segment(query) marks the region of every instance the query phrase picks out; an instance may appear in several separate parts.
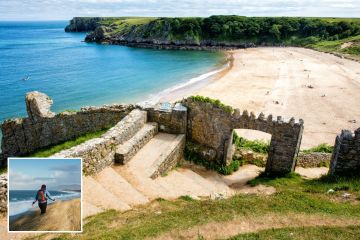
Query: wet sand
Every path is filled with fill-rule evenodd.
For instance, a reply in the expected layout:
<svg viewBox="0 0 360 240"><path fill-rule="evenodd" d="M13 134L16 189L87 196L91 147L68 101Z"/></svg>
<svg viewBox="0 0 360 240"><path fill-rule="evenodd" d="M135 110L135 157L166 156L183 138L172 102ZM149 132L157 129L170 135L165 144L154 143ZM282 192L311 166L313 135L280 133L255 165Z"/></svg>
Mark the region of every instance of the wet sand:
<svg viewBox="0 0 360 240"><path fill-rule="evenodd" d="M53 204L49 205L45 214L40 215L40 211L32 211L25 214L13 221L10 220L10 231L81 231L81 207L80 198L67 201L58 201Z"/></svg>

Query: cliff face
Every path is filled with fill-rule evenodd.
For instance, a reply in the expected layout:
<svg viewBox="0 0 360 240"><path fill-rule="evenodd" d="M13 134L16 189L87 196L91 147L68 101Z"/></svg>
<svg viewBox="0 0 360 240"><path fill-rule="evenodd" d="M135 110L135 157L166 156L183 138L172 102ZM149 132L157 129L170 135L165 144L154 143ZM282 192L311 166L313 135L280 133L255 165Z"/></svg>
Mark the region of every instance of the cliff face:
<svg viewBox="0 0 360 240"><path fill-rule="evenodd" d="M68 31L93 31L86 36L85 41L102 43L127 45L141 47L170 48L229 48L250 47L259 45L274 46L284 45L297 46L305 46L322 41L332 41L349 37L360 35L360 23L354 20L335 19L331 20L325 18L269 17L216 16L204 18L193 17L185 18L160 18L138 17L96 18L74 18L65 30Z"/></svg>
<svg viewBox="0 0 360 240"><path fill-rule="evenodd" d="M211 47L215 48L219 47L223 48L225 47L234 48L255 46L255 43L250 41L239 41L217 40L210 39L204 36L200 36L191 32L185 32L180 34L176 34L170 19L165 18L159 19L152 20L146 23L138 24L132 24L126 21L109 24L101 24L95 28L96 29L86 36L85 41L91 42L126 45L141 47L162 48L181 48L192 49L207 48Z"/></svg>
<svg viewBox="0 0 360 240"><path fill-rule="evenodd" d="M94 31L100 24L100 22L105 18L97 17L74 17L70 22L68 26L65 27L65 32L85 32Z"/></svg>

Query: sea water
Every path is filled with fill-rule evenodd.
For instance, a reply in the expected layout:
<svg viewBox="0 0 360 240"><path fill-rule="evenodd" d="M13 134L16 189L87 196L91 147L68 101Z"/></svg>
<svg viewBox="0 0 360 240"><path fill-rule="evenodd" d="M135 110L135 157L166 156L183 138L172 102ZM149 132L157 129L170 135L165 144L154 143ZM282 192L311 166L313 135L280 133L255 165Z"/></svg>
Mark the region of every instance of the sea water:
<svg viewBox="0 0 360 240"><path fill-rule="evenodd" d="M117 103L132 103L141 102L177 86L201 79L208 75L213 73L224 64L225 55L219 52L145 49L114 45L103 45L83 42L86 33L65 33L64 28L68 21L52 21L50 22L0 22L0 122L8 118L21 117L26 116L24 97L28 91L40 91L46 93L53 99L54 103L52 110L56 112L67 110L76 110L83 106Z"/></svg>
<svg viewBox="0 0 360 240"><path fill-rule="evenodd" d="M9 193L9 216L12 216L20 214L27 211L33 210L37 210L37 203L33 206L32 207L32 203L35 199L35 195L36 197L37 190L10 190ZM80 198L81 193L80 192L70 191L52 191L50 190L49 192L52 198L54 198L57 200L68 200L76 198ZM48 200L48 204L50 204L53 202L50 200Z"/></svg>

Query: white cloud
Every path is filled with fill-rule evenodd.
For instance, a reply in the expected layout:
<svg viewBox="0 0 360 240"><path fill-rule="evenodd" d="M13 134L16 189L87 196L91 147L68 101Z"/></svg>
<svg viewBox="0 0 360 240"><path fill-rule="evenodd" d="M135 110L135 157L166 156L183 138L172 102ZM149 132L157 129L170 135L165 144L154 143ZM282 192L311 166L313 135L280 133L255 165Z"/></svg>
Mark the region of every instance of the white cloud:
<svg viewBox="0 0 360 240"><path fill-rule="evenodd" d="M47 184L52 184L56 182L56 178L46 177L30 176L30 175L20 172L11 171L9 172L10 184L10 189L19 189L23 190L28 189L39 188L42 184L46 183Z"/></svg>
<svg viewBox="0 0 360 240"><path fill-rule="evenodd" d="M81 177L80 173L81 171L79 166L69 165L62 165L64 166L55 167L50 173L49 171L49 176L32 176L28 174L21 172L10 170L9 175L10 190L28 190L38 189L42 184L46 184L49 188L61 185L80 184Z"/></svg>
<svg viewBox="0 0 360 240"><path fill-rule="evenodd" d="M8 1L0 0L0 19L61 19L67 20L75 16L207 16L217 14L231 14L249 16L323 16L346 17L360 17L360 0L305 0L301 1L295 0L254 0L250 1L246 0L204 0L200 1L190 0L46 0L31 1L23 0L16 0Z"/></svg>

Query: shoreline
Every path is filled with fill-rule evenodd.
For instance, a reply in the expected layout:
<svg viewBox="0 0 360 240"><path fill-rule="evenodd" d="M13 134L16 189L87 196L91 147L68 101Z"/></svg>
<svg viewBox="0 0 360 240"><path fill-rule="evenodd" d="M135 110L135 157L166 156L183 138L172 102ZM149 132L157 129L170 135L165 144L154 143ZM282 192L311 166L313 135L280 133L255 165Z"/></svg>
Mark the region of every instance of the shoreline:
<svg viewBox="0 0 360 240"><path fill-rule="evenodd" d="M323 143L333 145L336 137L344 129L355 130L359 127L360 119L360 112L357 107L360 101L360 70L360 64L355 61L310 49L294 47L277 48L273 47L258 47L231 51L233 55L233 65L229 71L225 72L216 80L212 81L204 87L190 93L192 95L200 95L217 99L230 106L258 114L262 112L266 115L281 116L286 119L293 117L297 119L304 119L305 125L301 149L307 149ZM251 139L250 137L258 136L257 132L251 130L245 137ZM260 138L254 138L268 140L270 136L264 138L261 131Z"/></svg>
<svg viewBox="0 0 360 240"><path fill-rule="evenodd" d="M182 99L189 96L194 92L216 81L228 73L232 68L234 64L234 59L232 51L222 51L226 55L225 59L225 63L219 68L217 68L194 78L192 78L184 82L165 89L158 94L150 95L150 97L145 100L138 103L137 104L146 106L150 105L154 105L163 102L174 102Z"/></svg>
<svg viewBox="0 0 360 240"><path fill-rule="evenodd" d="M22 216L33 212L37 210L38 210L38 203L35 203L33 207L32 204L31 204L33 200L20 200L22 201L17 201L9 202L9 213L10 213L13 205L15 204L19 204L20 210L24 208L20 208L24 205L27 205L32 206L27 208L27 210L21 211L16 211L16 208L12 210L12 211L17 213L8 216L10 220L15 220ZM58 202L62 202L71 201L71 200L81 198L81 192L75 191L61 191L64 192L68 192L69 194L70 195L60 196L54 196L56 200L57 201L48 201L48 206L50 206Z"/></svg>
<svg viewBox="0 0 360 240"><path fill-rule="evenodd" d="M9 230L12 231L80 231L81 229L80 223L81 219L81 197L67 200L59 200L51 204L48 204L47 210L44 215L40 215L40 210L38 209L29 211L16 215L18 217L9 216ZM76 221L76 226L70 226ZM68 226L69 228L62 229L63 226Z"/></svg>

